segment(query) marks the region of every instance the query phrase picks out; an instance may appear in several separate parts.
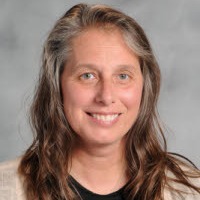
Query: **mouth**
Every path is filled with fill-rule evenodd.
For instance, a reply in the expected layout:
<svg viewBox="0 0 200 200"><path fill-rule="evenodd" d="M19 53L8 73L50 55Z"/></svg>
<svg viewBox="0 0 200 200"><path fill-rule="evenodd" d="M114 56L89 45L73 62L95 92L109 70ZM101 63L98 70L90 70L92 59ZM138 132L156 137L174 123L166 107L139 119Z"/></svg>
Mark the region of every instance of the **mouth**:
<svg viewBox="0 0 200 200"><path fill-rule="evenodd" d="M121 113L108 114L104 114L92 113L86 113L95 119L99 121L106 122L111 122L116 120L119 115L121 115Z"/></svg>

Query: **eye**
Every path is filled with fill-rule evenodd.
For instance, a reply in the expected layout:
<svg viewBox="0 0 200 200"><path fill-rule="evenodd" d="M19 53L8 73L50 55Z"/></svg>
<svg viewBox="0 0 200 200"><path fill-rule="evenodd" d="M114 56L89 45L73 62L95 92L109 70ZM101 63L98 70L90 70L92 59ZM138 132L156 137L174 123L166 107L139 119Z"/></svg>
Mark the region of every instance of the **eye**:
<svg viewBox="0 0 200 200"><path fill-rule="evenodd" d="M80 78L86 80L93 79L94 77L95 76L91 73L86 73L82 74Z"/></svg>
<svg viewBox="0 0 200 200"><path fill-rule="evenodd" d="M122 80L127 80L129 77L129 75L125 74L119 74L119 78Z"/></svg>

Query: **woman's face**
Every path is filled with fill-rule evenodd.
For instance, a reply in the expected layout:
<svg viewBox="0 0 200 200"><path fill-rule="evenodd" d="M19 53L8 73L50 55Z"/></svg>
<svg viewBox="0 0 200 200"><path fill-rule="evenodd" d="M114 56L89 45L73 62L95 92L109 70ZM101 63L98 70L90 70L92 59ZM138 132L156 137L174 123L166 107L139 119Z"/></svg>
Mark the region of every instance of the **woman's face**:
<svg viewBox="0 0 200 200"><path fill-rule="evenodd" d="M120 32L116 30L112 31L107 31L96 29L89 29L74 39L72 43L72 54L67 63L61 77L61 84L65 116L73 129L79 136L83 144L92 145L107 145L119 143L134 123L137 117L141 100L143 84L143 79L138 58L126 45Z"/></svg>

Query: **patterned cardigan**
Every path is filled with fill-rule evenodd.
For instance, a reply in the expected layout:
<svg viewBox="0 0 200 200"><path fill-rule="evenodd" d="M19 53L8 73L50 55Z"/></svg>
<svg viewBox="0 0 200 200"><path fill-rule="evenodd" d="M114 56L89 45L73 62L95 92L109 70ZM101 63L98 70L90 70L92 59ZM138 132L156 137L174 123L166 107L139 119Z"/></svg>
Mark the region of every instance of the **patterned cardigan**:
<svg viewBox="0 0 200 200"><path fill-rule="evenodd" d="M16 159L11 161L7 161L0 164L0 200L27 200L25 197L25 193L23 189L22 181L19 176L17 172L18 166L20 161L20 157ZM170 190L164 189L164 199L167 200L200 200L200 194L198 194L185 186L178 185L174 185L176 189L180 189L185 192L180 197L177 193L173 192L168 191ZM200 187L200 178L191 180L196 184L196 185Z"/></svg>

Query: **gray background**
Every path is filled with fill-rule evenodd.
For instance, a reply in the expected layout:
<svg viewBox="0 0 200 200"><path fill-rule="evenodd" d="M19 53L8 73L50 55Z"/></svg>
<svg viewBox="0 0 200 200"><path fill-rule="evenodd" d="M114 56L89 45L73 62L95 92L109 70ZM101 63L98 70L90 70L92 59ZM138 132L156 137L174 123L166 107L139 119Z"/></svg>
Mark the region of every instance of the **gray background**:
<svg viewBox="0 0 200 200"><path fill-rule="evenodd" d="M136 19L144 28L151 42L162 71L162 85L159 106L160 115L167 128L166 133L169 150L175 152L181 153L189 158L200 168L200 132L199 128L200 120L200 16L200 0L128 0L98 1L93 0L84 2L91 3L103 3L108 4L120 9ZM26 113L29 105L38 73L40 62L40 56L42 49L42 45L49 31L57 19L68 9L80 1L52 0L36 0L32 1L24 0L0 0L0 108L0 161L11 159L21 154L30 144L32 136L28 126Z"/></svg>

